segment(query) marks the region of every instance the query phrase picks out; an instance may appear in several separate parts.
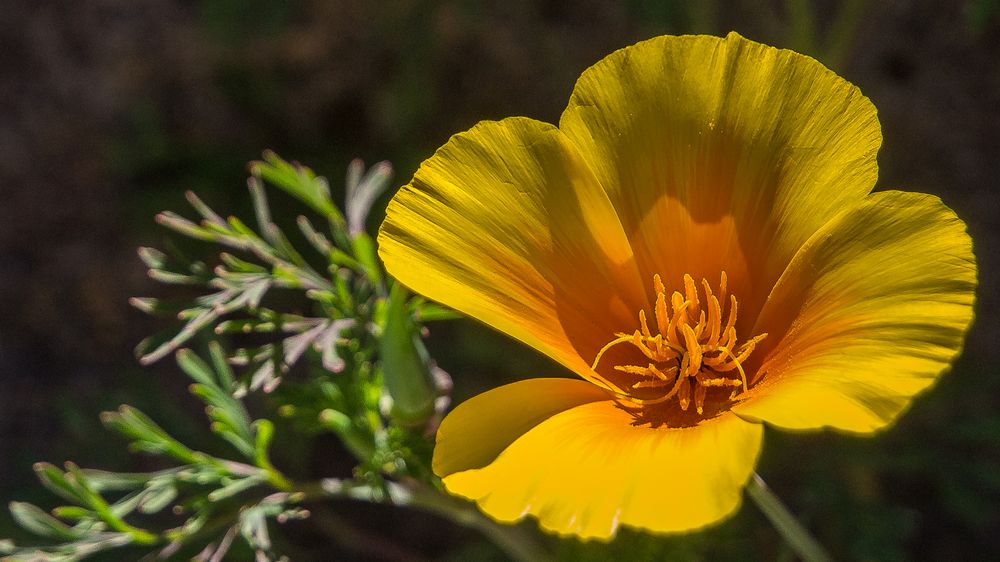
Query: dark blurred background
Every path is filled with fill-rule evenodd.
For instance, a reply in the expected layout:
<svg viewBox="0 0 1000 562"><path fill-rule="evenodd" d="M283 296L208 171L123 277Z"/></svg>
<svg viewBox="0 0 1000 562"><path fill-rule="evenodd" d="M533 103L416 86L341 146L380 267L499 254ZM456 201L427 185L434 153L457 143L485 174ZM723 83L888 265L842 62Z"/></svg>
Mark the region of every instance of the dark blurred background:
<svg viewBox="0 0 1000 562"><path fill-rule="evenodd" d="M206 424L172 364L140 369L130 350L144 336L165 326L127 307L128 296L162 294L134 255L137 245L162 245L164 234L151 219L159 209L186 210L182 192L194 189L220 212L249 214L245 185L246 163L266 148L305 163L339 184L350 158L393 161L401 185L437 146L479 120L524 115L555 123L580 72L615 49L658 34L739 32L752 39L814 55L863 90L878 108L884 134L879 187L937 193L969 223L981 267L977 322L955 368L893 428L871 440L829 433L798 435L769 431L759 471L839 558L865 560L953 560L1000 558L1000 352L996 294L1000 228L1000 4L997 0L841 2L526 1L438 1L94 0L86 2L2 0L0 22L0 498L50 503L33 478L31 463L42 460L113 469L149 468L100 427L96 414L125 402L137 405L173 431L197 441ZM307 522L289 526L295 560L502 560L500 553L477 534L436 519L379 507L346 510L335 505L325 525ZM660 539L628 532L609 545L560 544L565 559L772 559L780 553L780 539L749 503L734 519L705 533ZM561 373L553 363L468 320L435 326L429 345L456 382L456 400L518 378ZM318 442L306 458L315 471L344 464L331 444ZM3 513L0 536L20 536Z"/></svg>

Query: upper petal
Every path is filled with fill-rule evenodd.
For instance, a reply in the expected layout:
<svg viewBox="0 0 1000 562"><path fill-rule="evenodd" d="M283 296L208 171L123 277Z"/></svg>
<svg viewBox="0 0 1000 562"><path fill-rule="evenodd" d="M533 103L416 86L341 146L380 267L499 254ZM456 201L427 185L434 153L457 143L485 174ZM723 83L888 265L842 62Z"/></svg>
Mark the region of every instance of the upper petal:
<svg viewBox="0 0 1000 562"><path fill-rule="evenodd" d="M882 140L874 106L859 90L810 57L762 45L732 33L724 39L707 36L659 37L617 51L582 73L559 124L606 188L632 244L644 279L657 272L673 283L686 273L715 280L721 269L728 269L734 293L741 295L742 308L751 320L797 248L841 209L860 200L872 189L877 177L876 154Z"/></svg>
<svg viewBox="0 0 1000 562"><path fill-rule="evenodd" d="M588 376L590 359L621 325L626 325L646 299L628 242L604 190L562 133L556 127L521 117L483 123L453 138L422 164L410 184L402 188L390 202L379 236L379 253L390 274L415 291L467 314L540 350L583 376Z"/></svg>
<svg viewBox="0 0 1000 562"><path fill-rule="evenodd" d="M552 416L517 439L487 467L455 473L443 479L447 490L476 501L483 511L499 521L513 522L529 514L536 516L541 526L551 531L589 538L610 538L621 523L658 532L677 532L698 528L717 521L734 512L740 504L742 488L751 475L761 446L762 427L727 413L691 428L673 429L633 426L634 418L611 401L590 402Z"/></svg>
<svg viewBox="0 0 1000 562"><path fill-rule="evenodd" d="M762 381L734 411L745 417L796 430L828 426L856 432L869 432L887 425L905 409L913 396L933 383L959 353L973 316L977 271L971 240L962 221L935 196L895 191L871 194L862 204L839 215L806 243L777 283L754 331L772 333L777 340L757 374Z"/></svg>

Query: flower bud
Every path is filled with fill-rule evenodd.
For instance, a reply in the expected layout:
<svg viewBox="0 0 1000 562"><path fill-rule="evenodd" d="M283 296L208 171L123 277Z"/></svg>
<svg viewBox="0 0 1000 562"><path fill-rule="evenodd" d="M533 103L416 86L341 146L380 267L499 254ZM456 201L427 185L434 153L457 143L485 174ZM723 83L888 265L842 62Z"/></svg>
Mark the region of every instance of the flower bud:
<svg viewBox="0 0 1000 562"><path fill-rule="evenodd" d="M399 283L392 286L384 311L384 321L380 343L381 367L386 392L391 399L389 414L395 421L404 425L415 426L424 424L434 414L437 395L428 354L419 336L419 330L407 307L408 293Z"/></svg>

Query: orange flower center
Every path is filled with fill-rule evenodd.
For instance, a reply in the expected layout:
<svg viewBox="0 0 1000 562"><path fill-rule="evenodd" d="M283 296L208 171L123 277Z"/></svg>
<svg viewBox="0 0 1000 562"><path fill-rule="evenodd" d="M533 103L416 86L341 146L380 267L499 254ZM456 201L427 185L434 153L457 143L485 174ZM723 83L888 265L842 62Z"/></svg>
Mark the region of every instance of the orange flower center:
<svg viewBox="0 0 1000 562"><path fill-rule="evenodd" d="M702 299L692 276L685 274L683 292L675 291L669 296L659 275L654 275L653 284L656 296L653 314L655 325L650 327L645 310L639 310L639 328L632 334L620 333L599 351L591 367L596 370L604 354L618 345L631 346L645 357L645 364L615 364L612 369L625 375L625 386L602 379L619 398L622 407L640 410L652 405L666 403L675 398L681 410L687 413L692 403L698 415L704 415L706 400L727 405L748 388L747 377L742 365L767 333L761 333L739 345L735 327L738 307L735 295L727 295L727 276L723 270L717 293L713 292L708 280L702 279Z"/></svg>

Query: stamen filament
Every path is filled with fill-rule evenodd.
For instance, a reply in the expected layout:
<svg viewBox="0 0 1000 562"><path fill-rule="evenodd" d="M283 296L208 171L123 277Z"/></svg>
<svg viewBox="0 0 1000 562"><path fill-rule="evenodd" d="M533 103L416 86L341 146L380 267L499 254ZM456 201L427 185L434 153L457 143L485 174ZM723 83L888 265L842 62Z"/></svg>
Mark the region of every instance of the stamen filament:
<svg viewBox="0 0 1000 562"><path fill-rule="evenodd" d="M630 335L621 335L610 342L603 347L599 351L594 361L591 366L591 370L595 370L600 361L604 353L616 345L630 340L633 337Z"/></svg>

